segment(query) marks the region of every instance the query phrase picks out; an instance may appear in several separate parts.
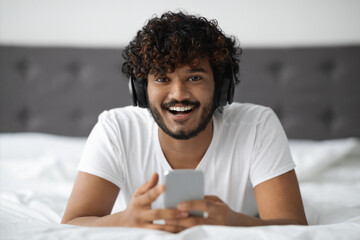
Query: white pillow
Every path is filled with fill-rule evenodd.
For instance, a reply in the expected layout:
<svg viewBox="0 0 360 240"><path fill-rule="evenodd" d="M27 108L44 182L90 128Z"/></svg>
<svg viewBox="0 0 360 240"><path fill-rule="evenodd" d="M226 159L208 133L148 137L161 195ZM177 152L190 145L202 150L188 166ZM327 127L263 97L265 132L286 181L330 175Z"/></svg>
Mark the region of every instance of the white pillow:
<svg viewBox="0 0 360 240"><path fill-rule="evenodd" d="M360 143L359 139L353 138L349 138L345 139L341 139L320 141L300 140L290 140L289 143L291 152L294 160L297 166L295 168L299 181L303 181L310 180L327 169L335 164L340 162L344 160L350 154L360 156Z"/></svg>

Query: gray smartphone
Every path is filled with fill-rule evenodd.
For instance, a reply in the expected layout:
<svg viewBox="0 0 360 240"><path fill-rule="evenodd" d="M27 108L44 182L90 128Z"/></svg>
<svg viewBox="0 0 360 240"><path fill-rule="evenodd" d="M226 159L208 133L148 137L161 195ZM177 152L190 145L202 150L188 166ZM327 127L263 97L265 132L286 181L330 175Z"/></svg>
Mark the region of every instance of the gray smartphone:
<svg viewBox="0 0 360 240"><path fill-rule="evenodd" d="M204 177L202 172L197 170L177 170L169 171L165 172L165 185L164 202L165 208L177 208L178 203L191 200L196 200L204 198ZM190 215L197 216L203 216L203 213L200 211L190 211Z"/></svg>

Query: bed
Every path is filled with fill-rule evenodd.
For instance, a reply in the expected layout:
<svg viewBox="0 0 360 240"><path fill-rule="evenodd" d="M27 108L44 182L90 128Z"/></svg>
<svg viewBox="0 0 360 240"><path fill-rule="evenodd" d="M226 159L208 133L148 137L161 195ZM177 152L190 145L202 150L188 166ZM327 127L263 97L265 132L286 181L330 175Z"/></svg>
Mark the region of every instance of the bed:
<svg viewBox="0 0 360 240"><path fill-rule="evenodd" d="M254 48L244 49L240 67L241 84L236 88L235 101L256 103L272 107L280 118L289 139L292 155L297 165L296 170L299 180L309 226L226 227L222 226L197 226L176 234L152 230L125 228L91 228L59 224L77 172L77 167L86 138L100 113L106 109L130 105L127 81L121 73L121 49L69 48L6 46L0 46L0 238L7 239L197 239L360 239L360 46L307 47L303 48ZM117 203L112 211L119 211L123 206Z"/></svg>

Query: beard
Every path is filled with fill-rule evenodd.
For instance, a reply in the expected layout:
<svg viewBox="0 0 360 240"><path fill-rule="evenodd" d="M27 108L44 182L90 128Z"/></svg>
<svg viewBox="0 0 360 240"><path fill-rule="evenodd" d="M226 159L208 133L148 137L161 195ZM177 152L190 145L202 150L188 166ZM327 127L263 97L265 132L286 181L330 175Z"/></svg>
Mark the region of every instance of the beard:
<svg viewBox="0 0 360 240"><path fill-rule="evenodd" d="M158 126L168 135L173 138L179 140L187 140L196 136L201 132L205 130L206 127L209 123L212 118L214 112L216 108L215 107L213 102L204 106L203 110L202 111L200 121L197 127L187 133L186 131L182 129L175 131L171 131L166 125L160 113L155 107L154 105L150 104L149 110ZM163 104L161 105L162 109L166 109L165 105L166 106L168 106L174 104L181 103L185 105L189 105L200 106L200 104L198 103L192 103L188 101L181 101L183 102L176 101L172 101L174 102Z"/></svg>

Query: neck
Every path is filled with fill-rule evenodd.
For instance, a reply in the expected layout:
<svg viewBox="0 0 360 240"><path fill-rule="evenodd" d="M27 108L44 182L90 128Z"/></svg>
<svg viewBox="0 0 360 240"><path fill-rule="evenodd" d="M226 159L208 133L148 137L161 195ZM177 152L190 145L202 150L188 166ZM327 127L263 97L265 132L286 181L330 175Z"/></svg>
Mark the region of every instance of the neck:
<svg viewBox="0 0 360 240"><path fill-rule="evenodd" d="M213 135L213 121L211 120L208 124L205 129L196 136L187 140L178 140L171 137L164 132L159 128L159 139L162 150L170 166L174 169L195 169L199 163L206 152L211 142Z"/></svg>

